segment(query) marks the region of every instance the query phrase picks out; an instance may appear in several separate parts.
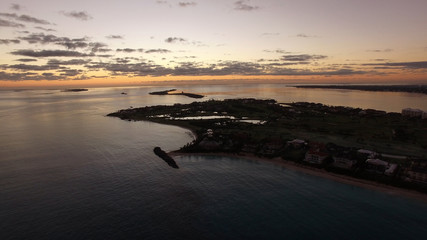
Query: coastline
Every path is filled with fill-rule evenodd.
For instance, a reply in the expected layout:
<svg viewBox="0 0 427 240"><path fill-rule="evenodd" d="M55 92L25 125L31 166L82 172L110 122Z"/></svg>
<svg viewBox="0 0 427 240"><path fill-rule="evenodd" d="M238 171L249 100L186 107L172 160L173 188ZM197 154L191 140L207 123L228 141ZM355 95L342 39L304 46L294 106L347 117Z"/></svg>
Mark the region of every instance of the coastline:
<svg viewBox="0 0 427 240"><path fill-rule="evenodd" d="M378 191L395 196L399 196L416 200L427 204L427 195L416 191L396 187L380 183L362 179L355 178L326 171L326 170L307 166L299 165L294 162L281 159L280 157L271 159L258 157L250 154L240 155L225 153L184 153L176 151L173 151L168 153L171 157L180 156L196 155L203 156L211 156L228 157L245 159L255 161L263 162L267 162L309 175L321 177L327 179L338 182L363 188Z"/></svg>

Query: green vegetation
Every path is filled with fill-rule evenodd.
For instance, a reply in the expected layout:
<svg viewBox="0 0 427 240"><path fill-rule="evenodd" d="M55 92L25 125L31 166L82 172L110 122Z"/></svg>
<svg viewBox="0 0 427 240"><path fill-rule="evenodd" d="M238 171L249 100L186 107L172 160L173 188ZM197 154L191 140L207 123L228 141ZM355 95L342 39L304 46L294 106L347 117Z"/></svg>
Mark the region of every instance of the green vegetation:
<svg viewBox="0 0 427 240"><path fill-rule="evenodd" d="M388 113L381 111L344 107L335 107L312 103L293 103L279 104L274 100L238 99L231 99L222 101L216 101L194 102L190 104L176 104L172 106L154 106L122 110L108 115L128 120L146 120L160 123L176 125L190 129L199 135L205 133L206 129L213 129L225 134L246 133L251 136L251 141L259 142L264 139L273 137L288 140L297 138L324 143L333 143L348 147L363 148L384 153L420 157L425 157L427 153L427 121L419 118L408 118L396 113ZM264 123L254 124L247 120L257 120Z"/></svg>

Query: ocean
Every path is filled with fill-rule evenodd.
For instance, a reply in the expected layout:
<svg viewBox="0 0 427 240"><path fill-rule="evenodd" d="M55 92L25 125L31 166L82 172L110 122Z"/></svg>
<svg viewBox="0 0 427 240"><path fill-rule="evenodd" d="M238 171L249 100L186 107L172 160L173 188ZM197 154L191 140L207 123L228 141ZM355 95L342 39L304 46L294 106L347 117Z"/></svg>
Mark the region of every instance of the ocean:
<svg viewBox="0 0 427 240"><path fill-rule="evenodd" d="M336 182L284 168L271 163L246 160L235 157L201 156L181 156L174 158L181 169L172 169L153 153L153 147L159 146L166 151L175 150L193 140L191 132L182 128L148 122L131 122L105 116L110 113L124 108L192 102L196 100L183 96L152 96L149 92L173 88L206 95L202 100L249 97L260 98L272 98L284 103L301 101L318 102L323 104L367 108L396 112L408 107L426 110L427 95L408 93L390 93L324 89L299 89L280 84L234 85L155 86L137 87L91 88L85 92L64 92L57 90L0 90L0 239L419 239L427 237L427 204L416 200Z"/></svg>

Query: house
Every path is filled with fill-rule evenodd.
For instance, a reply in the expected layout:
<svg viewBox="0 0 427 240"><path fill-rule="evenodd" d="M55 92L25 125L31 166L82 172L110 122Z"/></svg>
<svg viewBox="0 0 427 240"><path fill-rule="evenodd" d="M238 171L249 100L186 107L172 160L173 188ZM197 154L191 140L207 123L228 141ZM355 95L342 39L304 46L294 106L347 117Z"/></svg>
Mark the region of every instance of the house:
<svg viewBox="0 0 427 240"><path fill-rule="evenodd" d="M394 176L395 172L396 173L398 166L398 165L393 163L391 164L388 162L378 159L367 159L366 162L366 170L370 172L373 172L379 174L383 174L389 176Z"/></svg>
<svg viewBox="0 0 427 240"><path fill-rule="evenodd" d="M272 157L276 156L280 154L284 147L282 139L276 138L271 138L273 139L269 139L268 142L264 143L260 152L259 153L264 156L268 157Z"/></svg>
<svg viewBox="0 0 427 240"><path fill-rule="evenodd" d="M379 154L373 151L364 149L359 149L357 152L357 154L361 156L366 157L366 159L370 158L373 159L371 158L376 158Z"/></svg>
<svg viewBox="0 0 427 240"><path fill-rule="evenodd" d="M329 153L328 153L324 144L320 143L310 143L309 146L310 147L306 154L305 153L305 157L303 161L313 164L319 165L323 164L325 160L329 157Z"/></svg>
<svg viewBox="0 0 427 240"><path fill-rule="evenodd" d="M332 159L333 159L332 166L343 169L350 170L357 164L356 152L349 150L346 149L333 154Z"/></svg>
<svg viewBox="0 0 427 240"><path fill-rule="evenodd" d="M402 109L402 116L413 117L422 117L423 113L423 111L419 109L405 108L406 109Z"/></svg>
<svg viewBox="0 0 427 240"><path fill-rule="evenodd" d="M299 139L295 139L291 141L287 141L286 145L288 146L292 146L293 148L298 149L303 147L307 145L307 142L303 140Z"/></svg>
<svg viewBox="0 0 427 240"><path fill-rule="evenodd" d="M409 167L405 169L404 174L404 180L409 182L413 182L420 183L424 185L427 185L427 161L425 160L415 160L411 162Z"/></svg>

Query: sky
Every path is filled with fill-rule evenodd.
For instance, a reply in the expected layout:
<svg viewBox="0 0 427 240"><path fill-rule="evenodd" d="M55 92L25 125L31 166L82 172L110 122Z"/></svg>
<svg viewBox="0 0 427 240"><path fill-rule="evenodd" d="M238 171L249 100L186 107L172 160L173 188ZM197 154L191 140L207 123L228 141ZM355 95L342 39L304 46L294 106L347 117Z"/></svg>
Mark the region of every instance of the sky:
<svg viewBox="0 0 427 240"><path fill-rule="evenodd" d="M51 86L91 86L134 85L175 81L235 82L243 81L304 83L427 84L427 0L226 0L75 0L71 1L55 0L1 0L0 5L0 87Z"/></svg>

